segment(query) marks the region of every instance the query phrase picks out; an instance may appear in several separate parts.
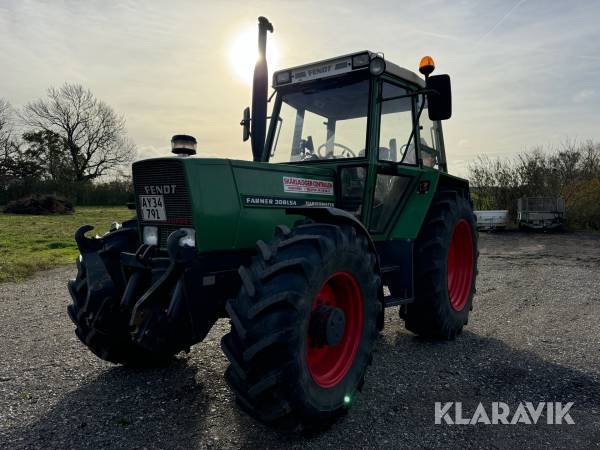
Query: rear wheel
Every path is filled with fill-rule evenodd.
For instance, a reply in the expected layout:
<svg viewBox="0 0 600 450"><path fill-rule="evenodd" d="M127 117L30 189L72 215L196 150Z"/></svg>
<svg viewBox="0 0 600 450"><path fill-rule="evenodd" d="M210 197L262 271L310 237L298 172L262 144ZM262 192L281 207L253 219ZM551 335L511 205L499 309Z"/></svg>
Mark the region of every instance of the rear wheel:
<svg viewBox="0 0 600 450"><path fill-rule="evenodd" d="M376 256L369 248L367 239L349 225L336 225L304 221L297 224L292 231L280 225L276 238L269 244L259 241L257 245L258 253L249 268L241 267L240 274L243 283L238 298L226 303L233 328L222 340L222 347L230 363L225 375L241 406L254 417L271 426L288 431L317 430L325 428L348 409L357 390L361 389L377 333L377 319L381 311L381 303L378 297L381 282L377 270Z"/></svg>
<svg viewBox="0 0 600 450"><path fill-rule="evenodd" d="M476 220L469 201L454 191L443 191L436 194L415 245L415 302L407 305L401 312L406 322L406 327L415 333L426 337L448 339L453 339L462 332L463 326L467 324L475 290L478 252Z"/></svg>

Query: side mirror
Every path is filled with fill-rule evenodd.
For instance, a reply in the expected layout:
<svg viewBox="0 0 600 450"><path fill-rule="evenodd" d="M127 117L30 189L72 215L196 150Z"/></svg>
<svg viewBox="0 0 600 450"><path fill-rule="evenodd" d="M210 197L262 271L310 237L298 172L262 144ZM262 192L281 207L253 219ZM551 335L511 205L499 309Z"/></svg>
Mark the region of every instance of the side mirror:
<svg viewBox="0 0 600 450"><path fill-rule="evenodd" d="M449 75L441 75L429 76L426 80L426 89L435 91L427 94L428 108L428 113L430 120L434 121L441 120L445 120L450 118L452 114L451 84Z"/></svg>
<svg viewBox="0 0 600 450"><path fill-rule="evenodd" d="M250 136L250 109L251 108L247 107L243 110L243 118L240 124L243 128L243 140L244 142L248 140Z"/></svg>

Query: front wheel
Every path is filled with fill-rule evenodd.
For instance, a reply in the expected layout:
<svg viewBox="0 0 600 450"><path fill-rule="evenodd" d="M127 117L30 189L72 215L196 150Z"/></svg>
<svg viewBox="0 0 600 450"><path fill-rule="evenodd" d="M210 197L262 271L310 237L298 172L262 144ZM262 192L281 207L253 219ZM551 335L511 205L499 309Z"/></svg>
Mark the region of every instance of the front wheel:
<svg viewBox="0 0 600 450"><path fill-rule="evenodd" d="M415 302L407 305L401 311L407 329L422 336L432 338L453 339L462 332L463 326L467 324L475 291L477 271L478 245L476 219L469 200L454 191L443 191L436 194L416 242L414 258L415 270Z"/></svg>
<svg viewBox="0 0 600 450"><path fill-rule="evenodd" d="M351 406L356 391L361 389L377 333L377 319L382 309L378 294L381 283L377 270L377 260L366 239L351 226L318 223L306 220L298 223L291 231L285 227L278 227L279 233L269 245L259 240L257 244L258 253L249 268L240 268L242 286L238 298L227 303L232 329L222 340L222 347L230 362L225 376L243 409L259 420L271 426L288 431L314 431L326 428Z"/></svg>
<svg viewBox="0 0 600 450"><path fill-rule="evenodd" d="M77 258L77 277L68 283L68 289L73 301L67 308L68 314L76 326L75 333L79 340L101 359L117 364L140 367L165 365L172 359L172 353L155 353L147 351L134 343L131 338L131 328L129 324L131 310L122 308L121 301L125 281L122 277L120 258L121 252L133 252L137 247L137 221L124 222L122 229L113 230L101 238L95 240L97 249L87 249L86 258L81 255ZM86 259L90 264L89 268Z"/></svg>

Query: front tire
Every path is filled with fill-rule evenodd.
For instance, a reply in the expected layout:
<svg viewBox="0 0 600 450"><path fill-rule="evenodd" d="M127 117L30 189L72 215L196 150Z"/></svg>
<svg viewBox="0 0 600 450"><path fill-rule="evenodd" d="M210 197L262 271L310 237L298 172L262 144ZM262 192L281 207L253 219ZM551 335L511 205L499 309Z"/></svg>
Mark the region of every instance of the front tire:
<svg viewBox="0 0 600 450"><path fill-rule="evenodd" d="M415 269L415 302L407 305L401 312L407 329L423 337L450 340L456 337L467 323L475 292L477 271L478 247L478 237L475 217L469 200L454 191L443 191L436 194L416 242L414 259Z"/></svg>
<svg viewBox="0 0 600 450"><path fill-rule="evenodd" d="M166 365L172 358L172 354L150 352L135 344L131 338L131 329L129 322L131 310L121 308L121 292L124 282L121 275L120 254L125 251L134 251L137 246L137 222L131 221L123 224L123 229L109 232L99 240L101 247L91 255L93 263L100 267L105 275L90 282L89 269L81 255L77 259L76 264L78 269L76 279L68 281L68 289L73 301L67 308L69 316L76 326L75 333L81 342L100 358L113 363L136 367L149 367Z"/></svg>
<svg viewBox="0 0 600 450"><path fill-rule="evenodd" d="M377 270L377 260L365 236L358 234L352 226L317 223L307 220L296 224L293 231L281 225L274 240L269 245L260 240L257 244L258 254L248 268L240 268L242 286L238 298L226 303L232 326L231 331L222 338L222 347L230 362L225 378L235 393L239 404L251 415L262 422L284 431L317 431L328 427L351 406L355 392L361 389L377 333L377 319L382 309L378 294L381 283Z"/></svg>

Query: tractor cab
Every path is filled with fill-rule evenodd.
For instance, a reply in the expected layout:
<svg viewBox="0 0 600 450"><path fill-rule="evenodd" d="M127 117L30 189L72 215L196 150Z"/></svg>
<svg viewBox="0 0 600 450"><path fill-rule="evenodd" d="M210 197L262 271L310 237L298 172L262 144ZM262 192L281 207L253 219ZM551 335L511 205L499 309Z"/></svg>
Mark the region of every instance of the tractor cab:
<svg viewBox="0 0 600 450"><path fill-rule="evenodd" d="M446 165L441 120L449 118L451 113L449 76L445 75L429 76L435 66L431 57L423 58L420 69L426 75L425 80L413 72L393 64L375 52L364 51L275 72L272 83L276 93L261 160L265 162L306 166L329 167L335 170L338 181L337 206L360 218L375 234L385 231L387 223L409 188L417 182L425 169L435 169L446 172Z"/></svg>
<svg viewBox="0 0 600 450"><path fill-rule="evenodd" d="M412 72L386 61L376 53L365 51L290 69L278 71L273 75L273 86L278 94L271 119L271 128L266 145L265 160L273 162L301 162L356 158L371 160L368 153L374 153L373 162L386 161L418 166L420 160L428 167L439 166L443 161L443 144L440 138L440 123L430 120L427 108L425 80ZM378 125L379 136L369 136L368 130L374 130L373 125ZM421 125L422 129L414 129L417 122ZM421 159L416 154L423 154Z"/></svg>

